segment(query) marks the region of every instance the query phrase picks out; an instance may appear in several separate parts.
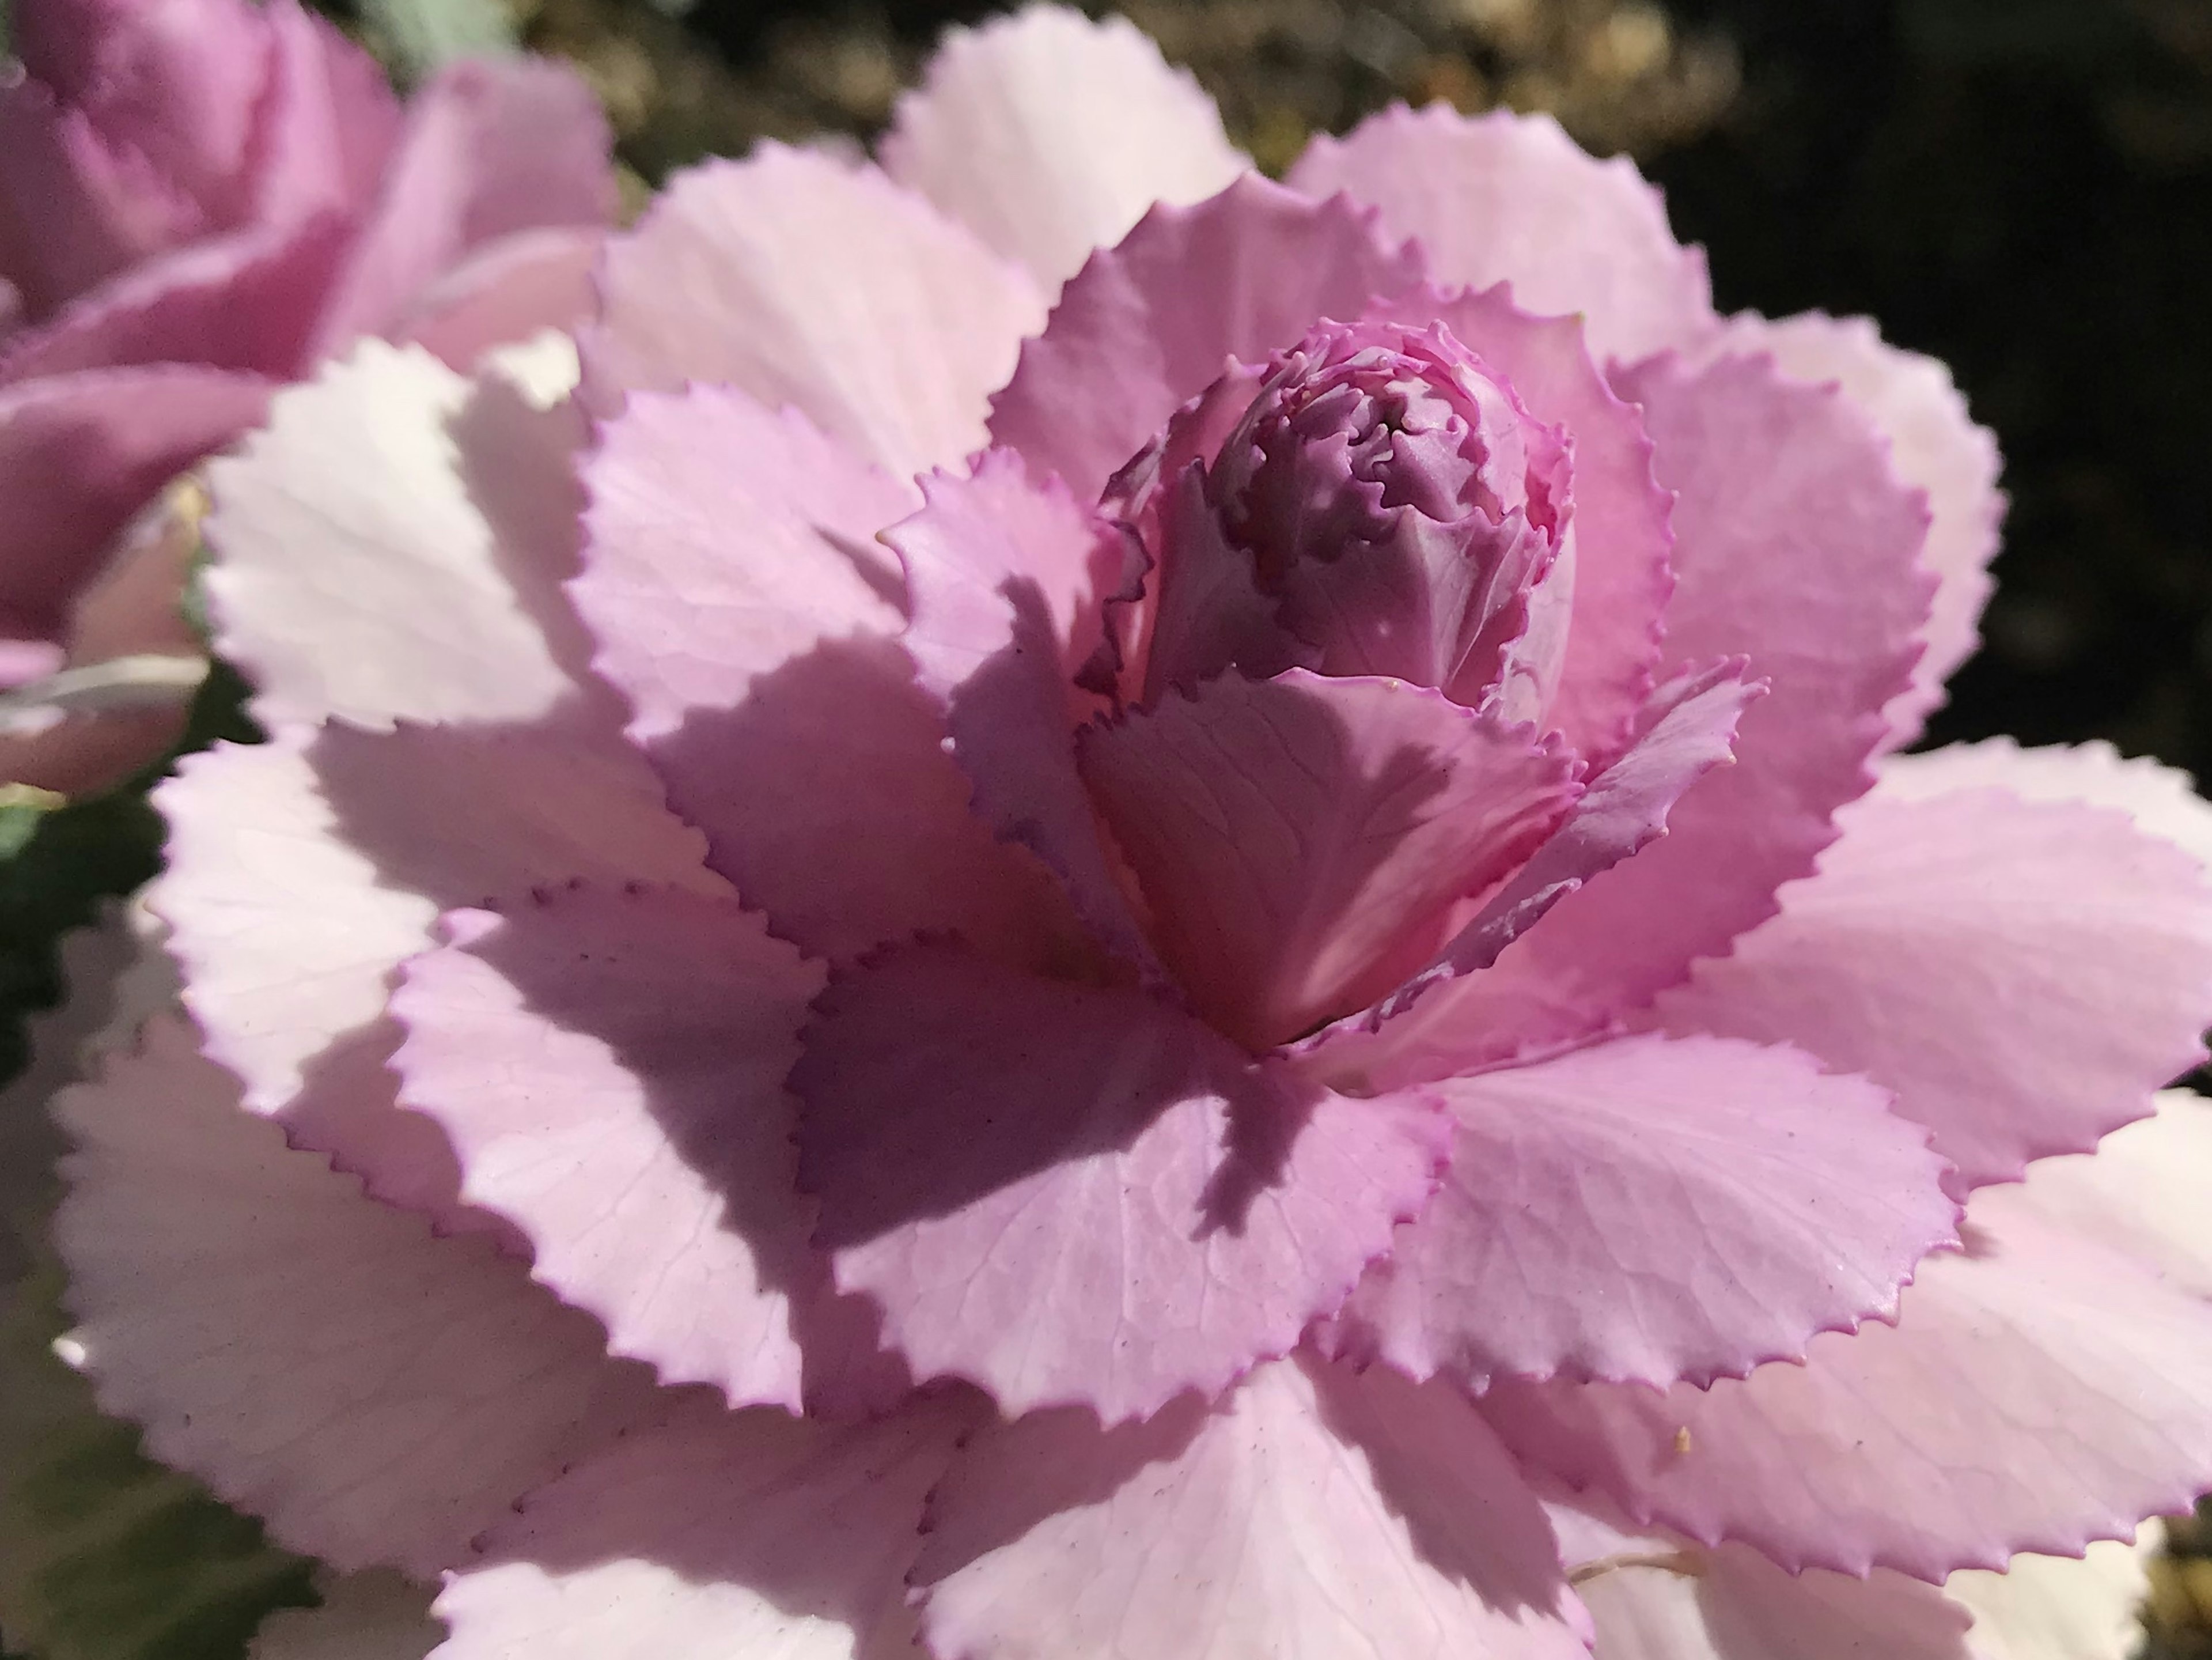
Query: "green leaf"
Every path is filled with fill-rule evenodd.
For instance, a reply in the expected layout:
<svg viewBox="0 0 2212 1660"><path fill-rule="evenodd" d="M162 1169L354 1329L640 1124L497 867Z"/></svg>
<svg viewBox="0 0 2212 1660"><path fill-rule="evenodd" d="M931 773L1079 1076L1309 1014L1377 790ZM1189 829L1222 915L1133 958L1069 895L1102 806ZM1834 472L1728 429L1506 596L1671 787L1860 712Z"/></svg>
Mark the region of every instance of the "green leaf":
<svg viewBox="0 0 2212 1660"><path fill-rule="evenodd" d="M362 0L362 16L386 47L401 79L412 82L455 58L511 52L517 46L514 19L503 0Z"/></svg>
<svg viewBox="0 0 2212 1660"><path fill-rule="evenodd" d="M14 1077L27 1060L22 1022L30 1012L52 1006L61 991L56 943L63 933L91 922L103 898L129 893L159 872L163 828L145 793L173 763L167 757L114 793L76 801L22 787L0 787L0 1085ZM221 741L258 744L264 737L245 709L249 688L235 671L217 659L197 693L177 754L191 753Z"/></svg>
<svg viewBox="0 0 2212 1660"><path fill-rule="evenodd" d="M7 1278L24 1259L11 1237L35 1217L0 1216L11 1237L0 1250L0 1660L240 1660L260 1620L275 1608L313 1606L313 1563L270 1546L258 1523L225 1506L198 1484L144 1457L136 1427L99 1414L88 1384L52 1353L65 1323L59 1299L62 1273L42 1239L23 1238L34 1268L14 1285ZM62 995L59 936L96 918L104 902L135 890L160 869L162 826L145 793L170 764L166 759L112 794L75 802L24 787L0 789L0 1084L15 1076L27 1058L24 1020ZM262 739L245 710L246 686L234 672L217 662L196 698L180 751ZM33 1207L45 1202L35 1183L17 1185Z"/></svg>
<svg viewBox="0 0 2212 1660"><path fill-rule="evenodd" d="M27 1059L22 1020L30 1011L52 1006L61 992L55 941L64 931L90 923L103 897L128 892L148 879L159 869L162 826L140 790L132 789L77 803L52 805L58 798L17 799L0 806L0 1082L14 1077Z"/></svg>
<svg viewBox="0 0 2212 1660"><path fill-rule="evenodd" d="M135 1427L99 1414L86 1382L52 1355L52 1342L64 1329L58 1268L49 1260L9 1294L0 1310L0 1634L9 1649L43 1660L239 1660L261 1619L277 1608L313 1606L313 1562L270 1546L258 1523L225 1506L194 1481L146 1458Z"/></svg>

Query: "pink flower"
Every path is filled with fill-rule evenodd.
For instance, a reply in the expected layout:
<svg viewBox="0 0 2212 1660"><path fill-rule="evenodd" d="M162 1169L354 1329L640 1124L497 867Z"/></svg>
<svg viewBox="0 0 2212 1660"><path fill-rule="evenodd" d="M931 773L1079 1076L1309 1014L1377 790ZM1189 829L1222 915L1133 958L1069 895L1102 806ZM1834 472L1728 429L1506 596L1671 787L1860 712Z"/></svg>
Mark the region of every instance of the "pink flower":
<svg viewBox="0 0 2212 1660"><path fill-rule="evenodd" d="M218 645L252 675L270 743L198 757L162 793L173 862L155 889L190 1011L68 1099L75 1347L107 1405L300 1549L441 1581L450 1656L626 1652L1232 1660L1263 1656L1715 1656L1765 1620L1812 1652L1965 1653L1948 1575L2121 1538L2212 1482L2212 1238L2184 1188L2212 1164L2204 1109L2154 1091L2195 1061L2212 991L2211 818L2176 775L2102 751L1899 752L1972 644L1998 514L1993 452L1937 368L1828 318L1721 319L1648 187L1540 121L1395 112L1310 151L1282 188L1246 173L1203 100L1127 27L1042 9L954 40L872 168L780 149L688 174L605 253L575 400L545 353L463 377L422 352L372 344L276 403L268 430L211 471Z"/></svg>
<svg viewBox="0 0 2212 1660"><path fill-rule="evenodd" d="M112 659L198 657L175 599L197 530L190 511L161 514L124 532L168 478L259 420L272 390L366 332L418 341L464 366L489 344L576 320L585 307L589 264L614 204L605 127L590 94L573 76L544 63L465 63L432 78L403 112L371 59L290 0L19 0L12 17L21 65L0 69L0 490L10 505L0 538L0 693L15 692L0 719L0 777L74 792L125 776L174 738L179 676L120 677L127 712L70 719L106 690L75 688Z"/></svg>

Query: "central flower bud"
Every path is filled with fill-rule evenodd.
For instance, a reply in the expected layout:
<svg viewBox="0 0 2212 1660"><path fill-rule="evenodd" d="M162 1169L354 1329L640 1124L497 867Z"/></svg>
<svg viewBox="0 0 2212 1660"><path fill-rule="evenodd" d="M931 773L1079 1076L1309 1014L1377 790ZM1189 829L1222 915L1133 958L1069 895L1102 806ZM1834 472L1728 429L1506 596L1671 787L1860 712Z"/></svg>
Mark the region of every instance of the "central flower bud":
<svg viewBox="0 0 2212 1660"><path fill-rule="evenodd" d="M1146 691L1197 682L1230 667L1260 676L1300 666L1329 676L1379 675L1439 690L1455 701L1520 721L1540 718L1555 686L1572 585L1569 443L1560 432L1534 419L1509 386L1443 329L1326 324L1273 360L1261 379L1229 377L1184 411L1152 453L1161 466L1190 457L1164 487L1146 539L1159 567L1160 598ZM1249 398L1206 458L1206 428L1220 429L1240 394Z"/></svg>

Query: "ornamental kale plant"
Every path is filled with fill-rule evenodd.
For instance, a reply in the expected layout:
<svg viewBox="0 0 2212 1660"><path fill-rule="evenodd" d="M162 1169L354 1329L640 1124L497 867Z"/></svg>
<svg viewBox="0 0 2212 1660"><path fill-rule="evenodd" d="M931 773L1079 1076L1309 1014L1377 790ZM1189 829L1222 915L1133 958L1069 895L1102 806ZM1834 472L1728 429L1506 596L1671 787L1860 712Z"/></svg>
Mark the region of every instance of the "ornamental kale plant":
<svg viewBox="0 0 2212 1660"><path fill-rule="evenodd" d="M126 777L174 742L198 670L198 643L179 612L185 570L198 547L190 509L131 524L173 475L260 422L272 391L366 333L419 342L464 368L489 345L574 321L585 309L588 269L615 204L606 129L589 90L566 69L520 59L461 63L428 79L403 109L373 59L290 0L15 0L9 16L19 64L0 63L0 779L78 793ZM119 676L106 665L171 659L167 674Z"/></svg>
<svg viewBox="0 0 2212 1660"><path fill-rule="evenodd" d="M2185 1184L2212 1156L2203 1109L2155 1091L2197 1061L2212 994L2211 820L2177 775L2098 750L1902 752L1972 644L1999 517L1995 453L1941 371L1851 321L1717 316L1703 268L1627 163L1593 161L1547 120L1395 111L1312 149L1279 185L1247 172L1204 100L1127 27L1042 9L953 40L870 166L779 147L687 173L605 252L576 354L542 344L464 376L426 352L374 342L274 402L269 429L212 471L210 611L271 740L197 757L161 792L172 865L149 896L184 976L183 1007L64 1101L73 1358L155 1450L340 1569L391 1564L435 1591L449 1654L1198 1660L1982 1653L2017 1554L2078 1554L2212 1484L2212 1238Z"/></svg>

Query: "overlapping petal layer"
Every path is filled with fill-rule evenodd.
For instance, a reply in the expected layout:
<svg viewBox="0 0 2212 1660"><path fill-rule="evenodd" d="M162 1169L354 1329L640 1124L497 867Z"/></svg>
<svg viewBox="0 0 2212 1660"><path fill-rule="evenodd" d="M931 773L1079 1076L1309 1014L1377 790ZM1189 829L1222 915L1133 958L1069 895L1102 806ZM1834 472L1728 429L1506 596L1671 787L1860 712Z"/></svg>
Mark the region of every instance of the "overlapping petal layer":
<svg viewBox="0 0 2212 1660"><path fill-rule="evenodd" d="M1508 381L1536 420L1560 428L1572 438L1570 593L1559 682L1543 719L1595 763L1617 755L1659 666L1674 582L1670 557L1677 531L1667 488L1679 484L1655 477L1654 447L1643 414L1610 389L1592 362L1585 319L1536 315L1518 307L1509 292L1456 293L1431 288L1418 298L1381 301L1370 314L1441 323ZM1677 663L1698 658L1696 648L1677 645L1672 654Z"/></svg>
<svg viewBox="0 0 2212 1660"><path fill-rule="evenodd" d="M1019 452L1039 477L1056 472L1080 502L1095 500L1110 477L1149 442L1182 403L1206 389L1235 359L1255 366L1323 318L1357 319L1380 298L1412 292L1425 273L1418 254L1382 240L1366 215L1341 201L1316 204L1250 174L1194 207L1154 207L1117 246L1097 254L1063 289L1043 332L1024 344L1012 380L991 399L991 439Z"/></svg>
<svg viewBox="0 0 2212 1660"><path fill-rule="evenodd" d="M956 930L977 946L1020 958L1038 951L1056 924L1048 878L1016 850L1000 846L968 810L972 784L944 750L945 724L918 687L908 654L891 638L904 624L905 581L872 537L915 503L914 491L850 455L793 413L777 417L740 392L697 387L675 398L641 392L609 427L585 474L591 497L584 570L574 587L577 605L604 643L596 666L630 698L633 733L666 783L673 807L708 835L714 864L790 939L812 951L842 957L920 930Z"/></svg>
<svg viewBox="0 0 2212 1660"><path fill-rule="evenodd" d="M205 578L216 611L216 644L254 677L256 713L276 724L337 717L360 727L386 727L395 721L526 722L545 715L576 693L547 624L572 629L557 587L574 561L574 492L565 476L568 450L580 434L567 410L534 410L524 394L502 380L467 380L422 351L369 343L276 403L268 428L209 471L216 507L207 535L222 556Z"/></svg>
<svg viewBox="0 0 2212 1660"><path fill-rule="evenodd" d="M964 952L927 948L896 952L832 983L789 1083L799 1106L800 1184L822 1204L817 1235L842 1290L865 1292L883 1306L884 1340L905 1353L921 1378L948 1373L982 1383L1006 1411L1081 1402L1110 1422L1151 1413L1182 1389L1218 1390L1255 1361L1288 1351L1309 1321L1333 1311L1436 1183L1446 1130L1432 1101L1417 1095L1349 1100L1259 1065L1211 1030L1148 994L1030 978Z"/></svg>
<svg viewBox="0 0 2212 1660"><path fill-rule="evenodd" d="M1288 176L1292 187L1318 198L1340 192L1381 210L1382 225L1394 237L1418 239L1438 281L1480 288L1510 281L1518 303L1540 313L1583 313L1596 351L1626 360L1696 343L1716 327L1703 253L1674 242L1660 198L1624 156L1601 162L1581 149L1549 116L1524 117L1501 111L1468 119L1439 103L1416 112L1398 107L1370 117L1342 140L1318 134Z"/></svg>
<svg viewBox="0 0 2212 1660"><path fill-rule="evenodd" d="M1432 963L1364 1014L1317 1036L1318 1064L1329 1073L1360 1073L1371 1057L1384 1056L1395 1069L1419 1064L1390 1023L1443 981L1488 969L1511 942L1539 923L1558 901L1666 834L1668 817L1680 797L1715 767L1729 763L1741 711L1765 689L1743 683L1741 663L1724 663L1686 674L1655 691L1639 714L1640 731L1620 758L1590 778L1553 834L1524 866L1486 898Z"/></svg>
<svg viewBox="0 0 2212 1660"><path fill-rule="evenodd" d="M1780 1652L1820 1660L1856 1660L1873 1652L1911 1660L2126 1660L2141 1645L2145 1555L2155 1547L2160 1529L2148 1523L2135 1542L2100 1541L2079 1558L2018 1554L2000 1572L1964 1569L1936 1586L1881 1568L1862 1578L1815 1568L1790 1575L1745 1545L1701 1547L1663 1529L1633 1527L1595 1494L1555 1499L1545 1482L1547 1512L1559 1533L1570 1576L1597 1627L1596 1653L1607 1660L1764 1660Z"/></svg>
<svg viewBox="0 0 2212 1660"><path fill-rule="evenodd" d="M209 1053L244 1079L249 1110L284 1114L319 1146L333 1145L306 1123L320 1109L347 1116L343 1101L295 1099L337 1039L362 1037L382 1012L392 968L430 944L430 927L441 909L514 899L577 879L677 884L706 894L726 891L700 863L697 836L666 814L634 758L555 736L407 727L374 735L333 725L313 739L283 734L260 746L224 746L188 760L161 788L158 802L171 822L170 867L150 891L149 903L172 927L171 949L187 970L186 1002L209 1037Z"/></svg>
<svg viewBox="0 0 2212 1660"><path fill-rule="evenodd" d="M166 1017L149 1025L138 1053L112 1059L100 1079L62 1097L59 1116L78 1149L64 1163L71 1190L55 1222L55 1238L72 1273L70 1356L92 1376L103 1408L144 1423L149 1449L266 1519L277 1539L346 1569L384 1561L426 1576L465 1555L470 1541L525 1490L624 1426L646 1404L645 1376L607 1361L595 1323L556 1303L481 1241L436 1238L425 1220L379 1206L316 1155L288 1148L280 1130L240 1110L236 1080L198 1055L188 1025Z"/></svg>
<svg viewBox="0 0 2212 1660"><path fill-rule="evenodd" d="M2212 809L2193 787L2189 775L2148 757L2124 757L2107 741L2024 748L2008 736L1884 758L1880 769L1879 794L1890 800L1916 801L1975 788L1998 788L2031 802L2078 803L2124 812L2142 831L2174 843L2208 869L2212 869Z"/></svg>
<svg viewBox="0 0 2212 1660"><path fill-rule="evenodd" d="M2032 802L1976 780L2005 775L2003 766L1984 764L1960 780L1970 787L1913 800L1887 783L1839 816L1844 832L1814 878L1784 891L1782 913L1662 1001L1657 1017L1669 1030L1725 1031L1763 1041L1797 1041L1832 1064L1864 1073L1897 1092L1899 1110L1936 1131L1936 1145L1969 1184L2014 1179L2031 1158L2088 1149L2100 1135L2148 1111L2151 1092L2197 1063L2212 980L2212 894L2196 860L2108 809L2057 800ZM2073 771L2093 800L2106 769L2094 758L2045 756L2033 765Z"/></svg>
<svg viewBox="0 0 2212 1660"><path fill-rule="evenodd" d="M727 384L775 408L791 405L862 459L902 479L934 465L953 465L983 441L987 397L1012 370L1019 342L1043 322L1044 300L1029 274L991 252L969 232L869 167L852 167L824 155L768 144L743 163L713 162L674 179L630 234L610 244L600 274L602 317L584 336L587 386L604 410L625 390L676 390L688 382Z"/></svg>
<svg viewBox="0 0 2212 1660"><path fill-rule="evenodd" d="M1080 1411L1045 1413L979 1431L930 1502L928 1536L915 1578L928 1588L923 1635L939 1660L1006 1660L1049 1654L1065 1660L1151 1660L1165 1653L1206 1660L1425 1660L1475 1653L1510 1660L1565 1660L1586 1655L1584 1616L1566 1584L1542 1511L1507 1456L1465 1401L1445 1386L1417 1387L1381 1369L1360 1376L1303 1356L1263 1365L1217 1407L1185 1396L1146 1422L1106 1433Z"/></svg>
<svg viewBox="0 0 2212 1660"><path fill-rule="evenodd" d="M948 750L972 785L969 810L1003 839L1030 848L1055 874L1093 937L1130 963L1152 966L1152 956L1120 887L1076 765L1074 725L1092 703L1072 683L1105 636L1105 603L1134 584L1139 556L1125 538L1076 503L1055 478L1033 484L1012 453L992 449L980 457L971 477L939 474L921 479L925 508L883 535L907 571L913 620L902 638L925 692L944 709Z"/></svg>
<svg viewBox="0 0 2212 1660"><path fill-rule="evenodd" d="M665 890L563 891L500 917L483 912L449 913L443 927L453 943L410 963L390 1006L408 1035L393 1058L404 1106L431 1116L452 1140L464 1174L460 1197L513 1219L532 1241L533 1275L605 1323L613 1352L648 1360L665 1383L710 1382L736 1403L801 1407L802 1362L793 1306L817 1291L805 1244L811 1221L793 1189L793 1116L782 1080L799 1052L799 1031L824 974L732 903Z"/></svg>
<svg viewBox="0 0 2212 1660"><path fill-rule="evenodd" d="M1785 1568L1826 1567L1854 1574L1882 1566L1934 1581L1960 1567L1998 1567L2017 1550L2071 1554L2093 1540L2132 1537L2141 1517L2185 1505L2212 1481L2212 1413L2197 1383L2212 1364L2212 1308L2130 1257L2044 1216L2015 1189L1982 1190L1967 1210L1967 1252L1929 1257L1902 1298L1898 1323L1814 1339L1804 1365L1778 1364L1704 1390L1596 1384L1502 1385L1484 1399L1483 1412L1521 1457L1707 1543L1730 1538L1753 1546Z"/></svg>
<svg viewBox="0 0 2212 1660"><path fill-rule="evenodd" d="M1635 1529L1601 1499L1587 1494L1546 1504L1573 1583L1595 1627L1595 1653L1607 1660L1765 1660L1781 1653L1811 1660L1862 1660L1874 1653L1899 1660L1971 1660L1966 1635L1972 1615L1935 1586L1882 1568L1860 1578L1817 1568L1790 1575L1750 1548L1736 1543L1704 1548L1662 1529Z"/></svg>
<svg viewBox="0 0 2212 1660"><path fill-rule="evenodd" d="M574 559L573 496L563 472L576 430L563 410L537 406L564 382L532 359L469 386L423 356L372 346L317 384L287 393L285 422L222 471L212 529L223 566L211 581L222 637L258 672L259 709L279 729L270 745L198 757L165 786L161 805L173 820L170 865L152 897L191 981L188 999L214 1056L239 1073L251 1110L284 1113L295 1134L368 1177L379 1194L450 1210L455 1178L451 1152L423 1122L392 1113L381 1013L392 968L428 945L435 915L580 877L657 881L718 892L696 833L669 816L644 760L614 739L612 709L566 678L583 645L557 585ZM409 656L423 591L438 593L451 650L434 635ZM294 538L315 543L354 580L325 588ZM313 505L325 490L362 510L349 536ZM333 633L361 643L360 655L327 650Z"/></svg>
<svg viewBox="0 0 2212 1660"><path fill-rule="evenodd" d="M1487 971L1433 992L1382 1034L1413 1069L1483 1058L1588 1031L1682 978L1695 958L1723 951L1741 933L1773 914L1777 886L1806 873L1834 836L1832 814L1869 787L1868 761L1888 732L1882 708L1905 684L1934 584L1916 565L1926 520L1920 498L1896 478L1873 426L1834 390L1802 387L1758 360L1727 359L1693 375L1663 358L1627 379L1652 434L1661 482L1675 489L1676 589L1666 611L1668 652L1696 665L1741 651L1770 690L1745 713L1735 736L1736 764L1711 775L1668 815L1668 836L1561 901Z"/></svg>
<svg viewBox="0 0 2212 1660"><path fill-rule="evenodd" d="M1934 360L1888 345L1869 319L1836 319L1812 312L1774 321L1748 313L1735 318L1704 348L1708 354L1769 352L1785 372L1812 385L1836 382L1890 439L1892 459L1900 477L1927 494L1931 520L1921 562L1939 583L1921 637L1926 645L1908 686L1887 707L1897 745L1911 742L1942 697L1942 684L1978 645L1978 620L1992 587L1987 568L1997 548L2005 500L1996 486L2001 464L1992 434L1973 423L1948 369Z"/></svg>
<svg viewBox="0 0 2212 1660"><path fill-rule="evenodd" d="M520 1507L520 1515L489 1535L481 1557L450 1578L435 1608L453 1633L442 1652L450 1660L488 1660L523 1652L573 1660L712 1660L738 1653L795 1660L895 1660L903 1576L918 1551L923 1499L953 1455L956 1439L979 1415L970 1397L921 1401L895 1416L854 1426L826 1426L761 1408L732 1414L711 1402L680 1402L621 1445L590 1459Z"/></svg>
<svg viewBox="0 0 2212 1660"><path fill-rule="evenodd" d="M1195 1006L1216 1028L1259 1049L1293 1039L1333 1017L1366 1006L1431 958L1455 902L1486 891L1510 873L1559 824L1578 794L1572 757L1534 734L1396 680L1320 677L1296 668L1267 682L1229 675L1084 733L1081 770L1152 916L1152 936Z"/></svg>
<svg viewBox="0 0 2212 1660"><path fill-rule="evenodd" d="M1184 71L1170 70L1150 40L1118 15L1093 21L1071 10L1038 6L945 38L921 88L903 95L880 153L890 177L927 198L1002 254L1026 265L1048 295L1097 248L1112 246L1155 202L1184 204L1214 194L1251 164L1229 143L1212 103Z"/></svg>
<svg viewBox="0 0 2212 1660"><path fill-rule="evenodd" d="M1803 1353L1808 1338L1889 1313L1922 1256L1953 1243L1957 1207L1942 1191L1943 1163L1925 1149L1925 1131L1888 1111L1887 1093L1861 1079L1823 1075L1802 1053L1710 1038L1662 1041L1644 1036L1583 1049L1553 1060L1435 1085L1455 1122L1451 1165L1436 1198L1370 1274L1339 1320L1338 1346L1422 1379L1441 1371L1480 1392L1497 1377L1700 1383Z"/></svg>
<svg viewBox="0 0 2212 1660"><path fill-rule="evenodd" d="M266 222L290 222L336 207L356 213L372 202L404 126L403 111L378 63L344 36L331 21L292 0L271 0L262 8L272 42L268 84L264 91L252 192L254 216Z"/></svg>
<svg viewBox="0 0 2212 1660"><path fill-rule="evenodd" d="M593 275L605 238L603 230L554 228L504 236L422 288L384 332L396 343L421 344L455 368L471 369L501 345L529 339L536 330L578 330L595 308Z"/></svg>

